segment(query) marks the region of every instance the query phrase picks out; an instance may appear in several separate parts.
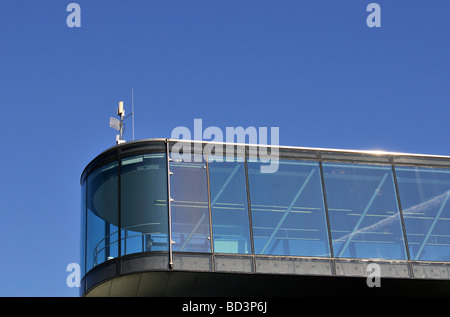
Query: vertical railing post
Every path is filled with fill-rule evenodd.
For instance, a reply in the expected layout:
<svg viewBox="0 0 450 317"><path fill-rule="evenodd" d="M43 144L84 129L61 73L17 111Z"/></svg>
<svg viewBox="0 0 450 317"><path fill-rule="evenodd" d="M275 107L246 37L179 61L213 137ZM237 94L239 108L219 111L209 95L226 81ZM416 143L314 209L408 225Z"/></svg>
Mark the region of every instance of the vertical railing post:
<svg viewBox="0 0 450 317"><path fill-rule="evenodd" d="M171 204L170 182L170 177L172 173L170 171L170 160L171 162L169 147L169 140L167 139L165 140L166 146L166 160L167 182L167 191L168 223L168 232L169 238L168 236L169 250L169 269L173 269L173 253L172 226Z"/></svg>
<svg viewBox="0 0 450 317"><path fill-rule="evenodd" d="M248 161L249 151L248 146L246 146L244 150L244 162L245 174L246 188L247 202L248 214L249 224L250 246L250 253L252 256L252 268L253 272L256 272L255 254L254 245L253 226L252 222L251 201L249 183Z"/></svg>
<svg viewBox="0 0 450 317"><path fill-rule="evenodd" d="M407 261L408 259L409 274L411 278L414 278L414 272L412 266L408 241L403 210L402 204L401 202L398 183L395 166L394 167L393 157L391 156L390 158L393 178L395 191L397 202L400 219L400 224L402 228L402 232L404 241L404 245L406 254Z"/></svg>
<svg viewBox="0 0 450 317"><path fill-rule="evenodd" d="M321 153L320 150L317 154L318 156L320 176L322 191L322 196L324 205L326 222L328 239L330 253L331 263L332 274L337 276L336 271L335 258L333 244L333 239L331 231L331 227L330 218L328 207L328 203L326 191L325 179L323 167L323 162Z"/></svg>

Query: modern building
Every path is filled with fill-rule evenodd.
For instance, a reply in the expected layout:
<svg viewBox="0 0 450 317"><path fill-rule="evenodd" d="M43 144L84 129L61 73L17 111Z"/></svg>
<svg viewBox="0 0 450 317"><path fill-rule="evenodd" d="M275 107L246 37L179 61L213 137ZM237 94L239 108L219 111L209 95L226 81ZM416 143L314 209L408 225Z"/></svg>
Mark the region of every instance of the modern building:
<svg viewBox="0 0 450 317"><path fill-rule="evenodd" d="M99 155L88 164L81 176L82 200L82 273L81 296L280 296L374 294L389 295L450 295L450 157L397 153L215 143L164 139L149 139L123 143L112 147ZM369 287L368 281L379 278L382 287ZM262 167L277 163L276 171L264 172Z"/></svg>

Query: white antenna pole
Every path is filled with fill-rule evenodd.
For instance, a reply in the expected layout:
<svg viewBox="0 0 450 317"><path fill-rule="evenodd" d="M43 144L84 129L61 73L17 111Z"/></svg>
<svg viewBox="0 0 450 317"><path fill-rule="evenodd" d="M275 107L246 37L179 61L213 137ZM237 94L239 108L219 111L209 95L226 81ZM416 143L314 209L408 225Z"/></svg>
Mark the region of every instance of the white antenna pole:
<svg viewBox="0 0 450 317"><path fill-rule="evenodd" d="M119 103L119 107L117 113L120 118L120 126L119 124L120 130L119 129L120 134L120 141L124 140L123 139L123 123L125 112L123 107L123 103L121 100Z"/></svg>
<svg viewBox="0 0 450 317"><path fill-rule="evenodd" d="M132 137L133 141L135 139L134 130L134 98L133 87L132 90Z"/></svg>

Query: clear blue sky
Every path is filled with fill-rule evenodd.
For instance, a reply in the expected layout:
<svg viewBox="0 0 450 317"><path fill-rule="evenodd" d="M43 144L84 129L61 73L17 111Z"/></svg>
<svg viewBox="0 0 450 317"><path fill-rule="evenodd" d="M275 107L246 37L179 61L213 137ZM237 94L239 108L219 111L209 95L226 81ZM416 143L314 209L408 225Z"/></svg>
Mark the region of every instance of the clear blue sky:
<svg viewBox="0 0 450 317"><path fill-rule="evenodd" d="M85 166L99 153L115 144L115 131L108 127L109 116L114 116L118 102L123 100L129 114L132 87L136 106L135 131L137 139L169 137L173 128L183 126L193 129L193 118L203 118L203 126L234 127L279 127L281 145L354 149L382 149L390 151L450 155L449 137L450 133L450 2L446 0L377 1L381 8L381 28L369 28L366 24L368 0L240 0L116 1L84 0L74 1L81 6L81 28L69 28L66 24L68 0L0 0L0 89L1 131L0 224L0 296L78 296L78 289L66 287L66 265L79 261L80 223L80 176ZM131 139L131 128L125 132L125 139Z"/></svg>

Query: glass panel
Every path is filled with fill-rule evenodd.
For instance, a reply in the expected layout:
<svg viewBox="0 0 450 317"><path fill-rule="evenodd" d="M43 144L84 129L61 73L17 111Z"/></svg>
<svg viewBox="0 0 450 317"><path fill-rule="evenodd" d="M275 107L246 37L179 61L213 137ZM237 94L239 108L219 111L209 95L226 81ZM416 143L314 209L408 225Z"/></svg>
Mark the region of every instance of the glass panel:
<svg viewBox="0 0 450 317"><path fill-rule="evenodd" d="M421 168L415 167L395 167L401 202L402 206L406 232L411 260L445 261L450 261L450 170L444 169Z"/></svg>
<svg viewBox="0 0 450 317"><path fill-rule="evenodd" d="M211 252L210 237L210 228L208 198L206 167L206 163L200 155L191 156L184 154L184 159L174 159L170 164L170 170L173 174L171 177L171 198L174 200L171 204L172 222L172 239L175 243L173 246L173 251Z"/></svg>
<svg viewBox="0 0 450 317"><path fill-rule="evenodd" d="M403 235L398 207L391 166L354 164L323 163L323 168L333 247L334 257L396 259L406 259L406 254Z"/></svg>
<svg viewBox="0 0 450 317"><path fill-rule="evenodd" d="M248 161L249 186L251 206L253 233L255 253L260 254L306 256L330 256L329 245L319 166L318 162L306 162L290 160L280 160L278 171L274 173L261 173L260 167L266 163Z"/></svg>
<svg viewBox="0 0 450 317"><path fill-rule="evenodd" d="M80 216L81 222L81 229L80 236L81 240L80 247L80 267L81 271L80 273L81 278L83 278L85 274L86 252L85 254L86 248L86 179L81 185L81 218Z"/></svg>
<svg viewBox="0 0 450 317"><path fill-rule="evenodd" d="M228 157L228 162L222 157L209 156L209 163L210 195L211 202L213 241L214 252L219 253L234 253L247 254L251 253L251 249L249 225L249 220L246 185L245 168L244 158L240 159Z"/></svg>
<svg viewBox="0 0 450 317"><path fill-rule="evenodd" d="M87 199L88 203L87 220L86 271L103 262L118 256L118 183L118 164L114 162L99 168L88 175L88 186Z"/></svg>
<svg viewBox="0 0 450 317"><path fill-rule="evenodd" d="M167 198L167 181L166 158L164 153L156 153L154 154L147 154L129 157L122 159L121 172L121 195L122 255L151 251L168 251L168 221Z"/></svg>

